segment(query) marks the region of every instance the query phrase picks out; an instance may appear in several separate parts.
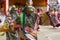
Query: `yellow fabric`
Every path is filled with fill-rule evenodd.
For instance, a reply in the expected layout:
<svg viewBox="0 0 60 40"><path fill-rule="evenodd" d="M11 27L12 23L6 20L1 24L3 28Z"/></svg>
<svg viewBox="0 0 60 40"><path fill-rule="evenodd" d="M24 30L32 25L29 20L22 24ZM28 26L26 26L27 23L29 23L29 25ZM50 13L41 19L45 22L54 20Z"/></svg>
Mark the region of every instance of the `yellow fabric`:
<svg viewBox="0 0 60 40"><path fill-rule="evenodd" d="M0 36L4 36L5 34L5 32L0 32Z"/></svg>
<svg viewBox="0 0 60 40"><path fill-rule="evenodd" d="M4 32L9 30L9 28L6 22L7 21L5 21L3 26L0 28L0 32Z"/></svg>

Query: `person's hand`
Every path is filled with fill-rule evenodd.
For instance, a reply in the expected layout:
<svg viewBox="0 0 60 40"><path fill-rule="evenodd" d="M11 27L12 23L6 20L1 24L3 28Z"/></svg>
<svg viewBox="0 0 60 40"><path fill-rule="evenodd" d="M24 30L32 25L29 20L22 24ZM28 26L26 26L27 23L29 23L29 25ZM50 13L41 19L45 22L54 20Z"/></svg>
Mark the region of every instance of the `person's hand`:
<svg viewBox="0 0 60 40"><path fill-rule="evenodd" d="M26 31L30 32L31 30L32 29L28 26L26 26L25 29Z"/></svg>

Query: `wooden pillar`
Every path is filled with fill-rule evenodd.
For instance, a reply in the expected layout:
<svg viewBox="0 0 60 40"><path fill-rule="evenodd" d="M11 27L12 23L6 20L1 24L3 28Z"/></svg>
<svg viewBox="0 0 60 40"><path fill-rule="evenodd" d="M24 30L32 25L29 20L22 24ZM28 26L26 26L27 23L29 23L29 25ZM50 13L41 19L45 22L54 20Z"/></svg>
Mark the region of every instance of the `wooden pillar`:
<svg viewBox="0 0 60 40"><path fill-rule="evenodd" d="M9 6L8 0L4 0L4 13L7 14L8 12L8 4Z"/></svg>
<svg viewBox="0 0 60 40"><path fill-rule="evenodd" d="M47 0L47 11L49 11L49 0Z"/></svg>
<svg viewBox="0 0 60 40"><path fill-rule="evenodd" d="M4 14L6 14L6 0L4 0Z"/></svg>

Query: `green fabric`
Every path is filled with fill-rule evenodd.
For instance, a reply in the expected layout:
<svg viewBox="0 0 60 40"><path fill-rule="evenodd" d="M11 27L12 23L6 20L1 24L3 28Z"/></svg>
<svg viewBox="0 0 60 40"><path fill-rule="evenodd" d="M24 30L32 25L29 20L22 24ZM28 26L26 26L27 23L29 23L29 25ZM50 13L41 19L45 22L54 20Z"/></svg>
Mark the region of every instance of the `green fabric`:
<svg viewBox="0 0 60 40"><path fill-rule="evenodd" d="M21 24L23 24L23 13L19 13L21 14L19 15Z"/></svg>
<svg viewBox="0 0 60 40"><path fill-rule="evenodd" d="M21 14L19 15L21 24L23 24L23 14L25 13L21 12L23 13L19 13ZM25 19L24 18L24 20L25 20Z"/></svg>

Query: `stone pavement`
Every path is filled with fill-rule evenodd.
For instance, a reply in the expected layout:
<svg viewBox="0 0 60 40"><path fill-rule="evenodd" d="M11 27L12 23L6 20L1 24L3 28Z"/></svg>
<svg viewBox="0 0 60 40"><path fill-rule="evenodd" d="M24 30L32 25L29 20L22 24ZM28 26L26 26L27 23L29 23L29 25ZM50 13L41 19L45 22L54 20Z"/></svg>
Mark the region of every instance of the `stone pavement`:
<svg viewBox="0 0 60 40"><path fill-rule="evenodd" d="M38 38L36 39L41 40L60 40L60 27L56 28L54 28L51 26L40 26L40 28L38 32L37 31L37 36ZM6 33L4 36L0 36L0 40L6 40Z"/></svg>
<svg viewBox="0 0 60 40"><path fill-rule="evenodd" d="M37 34L38 38L38 40L60 40L60 27L58 28L54 28L51 26L40 26L40 28Z"/></svg>

